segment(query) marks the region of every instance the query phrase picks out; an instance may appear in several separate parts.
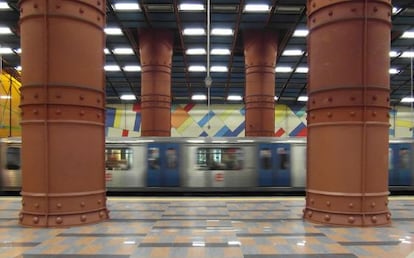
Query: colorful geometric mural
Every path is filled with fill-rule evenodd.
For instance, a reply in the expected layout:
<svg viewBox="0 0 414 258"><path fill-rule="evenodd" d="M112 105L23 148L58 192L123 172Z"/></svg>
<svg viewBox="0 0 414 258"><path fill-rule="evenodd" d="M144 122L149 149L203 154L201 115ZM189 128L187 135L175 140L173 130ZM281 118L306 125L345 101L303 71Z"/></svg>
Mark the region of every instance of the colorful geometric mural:
<svg viewBox="0 0 414 258"><path fill-rule="evenodd" d="M190 104L173 105L171 112L171 137L197 137L201 136L222 137L245 137L245 110L244 105L240 104L212 105L209 111L205 104L200 104L188 103ZM107 106L106 132L107 136L128 137L140 135L140 131L141 117L139 104L127 105L111 105ZM285 105L277 105L275 109L275 136L279 137L306 136L306 106L300 106L290 107Z"/></svg>

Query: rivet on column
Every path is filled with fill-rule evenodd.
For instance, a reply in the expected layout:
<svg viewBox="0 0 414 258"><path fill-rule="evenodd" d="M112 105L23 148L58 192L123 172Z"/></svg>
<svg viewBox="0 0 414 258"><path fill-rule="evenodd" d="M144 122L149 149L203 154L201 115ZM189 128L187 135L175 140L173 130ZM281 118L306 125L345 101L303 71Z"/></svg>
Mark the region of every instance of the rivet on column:
<svg viewBox="0 0 414 258"><path fill-rule="evenodd" d="M354 204L353 203L349 203L348 207L352 209L354 206Z"/></svg>
<svg viewBox="0 0 414 258"><path fill-rule="evenodd" d="M36 224L38 224L39 220L39 217L35 216L34 218L33 216L33 222Z"/></svg>
<svg viewBox="0 0 414 258"><path fill-rule="evenodd" d="M374 202L373 203L372 201L371 206L373 209L376 205L376 203Z"/></svg>
<svg viewBox="0 0 414 258"><path fill-rule="evenodd" d="M85 215L81 215L80 220L83 222L85 222L87 218L87 216Z"/></svg>
<svg viewBox="0 0 414 258"><path fill-rule="evenodd" d="M59 224L60 224L64 221L63 220L61 217L57 217L56 219L56 223Z"/></svg>
<svg viewBox="0 0 414 258"><path fill-rule="evenodd" d="M372 216L371 219L372 222L375 223L377 222L377 217L376 216Z"/></svg>
<svg viewBox="0 0 414 258"><path fill-rule="evenodd" d="M23 213L19 213L19 220L22 221L24 217Z"/></svg>
<svg viewBox="0 0 414 258"><path fill-rule="evenodd" d="M352 216L351 215L348 219L348 222L352 224L355 222L355 218Z"/></svg>
<svg viewBox="0 0 414 258"><path fill-rule="evenodd" d="M325 215L324 218L325 221L330 221L331 218L330 215Z"/></svg>
<svg viewBox="0 0 414 258"><path fill-rule="evenodd" d="M86 206L85 202L81 202L80 205L81 207L85 207Z"/></svg>
<svg viewBox="0 0 414 258"><path fill-rule="evenodd" d="M307 215L309 215L307 216L311 218L313 214L313 212L312 211L308 211Z"/></svg>
<svg viewBox="0 0 414 258"><path fill-rule="evenodd" d="M61 203L57 203L56 206L59 210L62 206L62 204Z"/></svg>
<svg viewBox="0 0 414 258"><path fill-rule="evenodd" d="M326 206L330 207L331 206L331 202L329 201L327 201L326 204Z"/></svg>

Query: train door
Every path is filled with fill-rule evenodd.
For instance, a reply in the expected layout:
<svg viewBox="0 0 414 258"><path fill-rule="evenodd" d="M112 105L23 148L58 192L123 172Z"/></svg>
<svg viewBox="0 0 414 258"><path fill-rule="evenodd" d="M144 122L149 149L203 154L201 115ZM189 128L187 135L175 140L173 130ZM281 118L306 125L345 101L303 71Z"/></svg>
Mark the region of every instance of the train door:
<svg viewBox="0 0 414 258"><path fill-rule="evenodd" d="M404 143L399 143L397 144L391 144L389 148L389 185L400 186L411 185L411 181L412 159L411 161L412 153L412 148L410 144Z"/></svg>
<svg viewBox="0 0 414 258"><path fill-rule="evenodd" d="M286 144L278 143L274 144L263 143L259 145L259 186L290 186L290 153L290 145Z"/></svg>
<svg viewBox="0 0 414 258"><path fill-rule="evenodd" d="M159 187L166 186L179 186L179 145L172 143L149 143L148 146L148 151L147 158L148 156L147 186Z"/></svg>

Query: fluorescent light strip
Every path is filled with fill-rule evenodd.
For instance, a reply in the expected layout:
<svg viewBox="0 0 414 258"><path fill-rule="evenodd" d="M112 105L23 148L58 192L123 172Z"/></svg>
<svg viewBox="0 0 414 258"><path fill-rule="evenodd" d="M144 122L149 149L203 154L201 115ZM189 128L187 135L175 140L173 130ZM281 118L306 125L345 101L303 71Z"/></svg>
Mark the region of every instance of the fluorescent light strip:
<svg viewBox="0 0 414 258"><path fill-rule="evenodd" d="M232 52L228 49L220 48L214 48L216 49L212 49L210 53L212 55L230 55L231 53Z"/></svg>
<svg viewBox="0 0 414 258"><path fill-rule="evenodd" d="M297 101L305 102L308 101L308 96L299 96L297 99Z"/></svg>
<svg viewBox="0 0 414 258"><path fill-rule="evenodd" d="M246 4L244 8L244 11L247 12L268 12L270 9L269 5L263 4Z"/></svg>
<svg viewBox="0 0 414 258"><path fill-rule="evenodd" d="M130 55L135 53L133 52L132 48L115 48L114 50L113 48L113 52L114 54L125 55Z"/></svg>
<svg viewBox="0 0 414 258"><path fill-rule="evenodd" d="M389 74L397 74L401 71L395 68L390 68L389 70Z"/></svg>
<svg viewBox="0 0 414 258"><path fill-rule="evenodd" d="M227 28L215 28L211 30L211 35L220 36L230 36L234 34L233 29Z"/></svg>
<svg viewBox="0 0 414 258"><path fill-rule="evenodd" d="M119 66L117 65L105 65L104 68L105 71L119 71L121 70Z"/></svg>
<svg viewBox="0 0 414 258"><path fill-rule="evenodd" d="M286 73L291 72L294 70L290 67L289 67L279 66L281 67L276 67L275 70L275 72L282 73Z"/></svg>
<svg viewBox="0 0 414 258"><path fill-rule="evenodd" d="M407 31L403 33L401 37L402 38L414 38L414 31Z"/></svg>
<svg viewBox="0 0 414 258"><path fill-rule="evenodd" d="M210 71L213 72L227 72L228 70L229 69L225 66L211 66Z"/></svg>
<svg viewBox="0 0 414 258"><path fill-rule="evenodd" d="M304 52L305 51L297 49L294 49L290 50L285 50L282 54L282 56L302 56Z"/></svg>
<svg viewBox="0 0 414 258"><path fill-rule="evenodd" d="M136 99L135 95L131 94L124 94L120 96L120 99L123 100L136 100Z"/></svg>
<svg viewBox="0 0 414 258"><path fill-rule="evenodd" d="M205 9L203 4L197 4L187 3L183 3L179 5L179 10L182 11L204 11Z"/></svg>
<svg viewBox="0 0 414 258"><path fill-rule="evenodd" d="M127 72L137 72L141 71L141 66L137 65L127 65L123 67L123 70Z"/></svg>
<svg viewBox="0 0 414 258"><path fill-rule="evenodd" d="M206 95L202 94L196 94L192 96L192 100L205 100L207 99Z"/></svg>
<svg viewBox="0 0 414 258"><path fill-rule="evenodd" d="M139 4L137 3L125 3L119 2L121 3L115 3L113 6L115 10L122 11L129 11L140 10Z"/></svg>
<svg viewBox="0 0 414 258"><path fill-rule="evenodd" d="M14 53L12 49L10 48L5 47L1 48L0 46L0 54L12 54Z"/></svg>
<svg viewBox="0 0 414 258"><path fill-rule="evenodd" d="M297 67L295 71L297 73L308 73L309 69L308 67Z"/></svg>
<svg viewBox="0 0 414 258"><path fill-rule="evenodd" d="M191 72L204 72L206 71L206 67L205 66L195 65L191 65L193 66L189 66L188 70Z"/></svg>
<svg viewBox="0 0 414 258"><path fill-rule="evenodd" d="M7 2L0 2L0 9L3 10L7 9L11 9L8 4Z"/></svg>
<svg viewBox="0 0 414 258"><path fill-rule="evenodd" d="M308 35L309 31L305 29L298 29L294 31L293 36L294 37L306 37Z"/></svg>
<svg viewBox="0 0 414 258"><path fill-rule="evenodd" d="M405 58L410 58L414 57L414 51L406 51L404 52L399 56Z"/></svg>
<svg viewBox="0 0 414 258"><path fill-rule="evenodd" d="M206 50L203 48L189 48L191 49L187 49L186 52L187 55L204 55L206 54Z"/></svg>
<svg viewBox="0 0 414 258"><path fill-rule="evenodd" d="M10 28L6 27L0 27L0 34L13 34Z"/></svg>
<svg viewBox="0 0 414 258"><path fill-rule="evenodd" d="M242 96L238 95L229 95L227 98L227 100L232 101L240 101L242 100Z"/></svg>
<svg viewBox="0 0 414 258"><path fill-rule="evenodd" d="M123 34L121 29L119 28L105 28L104 30L105 34L110 35L121 35Z"/></svg>
<svg viewBox="0 0 414 258"><path fill-rule="evenodd" d="M410 103L414 102L414 98L412 97L405 97L401 99L401 102L404 103Z"/></svg>
<svg viewBox="0 0 414 258"><path fill-rule="evenodd" d="M183 30L183 35L191 35L195 36L200 35L205 35L205 30L202 28L187 28Z"/></svg>

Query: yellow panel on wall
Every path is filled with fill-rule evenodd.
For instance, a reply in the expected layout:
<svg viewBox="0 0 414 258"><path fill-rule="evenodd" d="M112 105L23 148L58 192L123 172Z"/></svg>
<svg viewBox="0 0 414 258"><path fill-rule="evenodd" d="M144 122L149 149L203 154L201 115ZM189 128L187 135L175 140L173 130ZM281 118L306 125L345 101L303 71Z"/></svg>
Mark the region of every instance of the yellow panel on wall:
<svg viewBox="0 0 414 258"><path fill-rule="evenodd" d="M0 75L0 137L21 136L21 128L20 123L21 119L20 112L21 112L19 107L20 103L20 89L21 83L9 74L3 71Z"/></svg>

